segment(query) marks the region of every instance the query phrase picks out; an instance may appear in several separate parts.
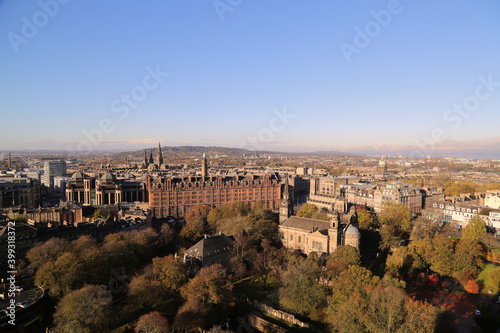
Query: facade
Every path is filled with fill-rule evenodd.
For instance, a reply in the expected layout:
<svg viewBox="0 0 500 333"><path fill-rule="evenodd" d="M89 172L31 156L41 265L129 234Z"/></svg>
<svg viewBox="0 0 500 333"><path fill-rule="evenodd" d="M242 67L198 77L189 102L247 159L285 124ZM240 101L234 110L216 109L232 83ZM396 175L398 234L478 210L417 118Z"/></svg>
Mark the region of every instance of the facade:
<svg viewBox="0 0 500 333"><path fill-rule="evenodd" d="M484 206L486 207L498 209L500 208L500 193L488 193L484 200Z"/></svg>
<svg viewBox="0 0 500 333"><path fill-rule="evenodd" d="M216 207L225 203L238 201L252 204L256 202L263 202L266 208L276 211L279 207L281 196L281 185L279 179L275 174L257 175L236 175L215 176L199 177L201 176L171 177L165 178L161 177L153 179L148 176L146 186L149 196L149 205L152 212L153 216L160 217L174 216L177 217L184 216L185 212L194 206L203 205L211 207Z"/></svg>
<svg viewBox="0 0 500 333"><path fill-rule="evenodd" d="M482 208L480 211L480 216L486 224L489 227L494 228L497 235L499 235L500 233L500 209L490 208Z"/></svg>
<svg viewBox="0 0 500 333"><path fill-rule="evenodd" d="M45 161L44 164L44 173L42 177L42 184L48 187L53 188L54 183L53 182L54 177L59 176L66 176L66 163L64 160L60 159L61 160L53 160Z"/></svg>
<svg viewBox="0 0 500 333"><path fill-rule="evenodd" d="M149 205L153 215L160 218L169 216L182 217L191 207L203 205L213 208L228 202L244 202L250 204L257 202L263 202L265 207L272 210L278 210L281 198L281 185L279 177L274 173L259 175L252 174L216 175L208 175L208 170L206 156L203 156L201 176L196 175L188 176L147 178L146 189L149 196Z"/></svg>
<svg viewBox="0 0 500 333"><path fill-rule="evenodd" d="M145 188L145 183L142 181L136 181L135 177L131 176L127 179L118 179L112 174L108 172L100 177L89 177L81 172L77 172L72 175L71 179L66 185L66 196L68 201L73 201L81 203L84 205L112 205L124 202L144 202L147 198Z"/></svg>
<svg viewBox="0 0 500 333"><path fill-rule="evenodd" d="M432 203L432 206L429 206L429 209L433 211L442 217L442 222L453 222L465 226L469 223L470 219L476 215L481 211L481 207L463 204L458 204L445 201L437 201Z"/></svg>
<svg viewBox="0 0 500 333"><path fill-rule="evenodd" d="M0 178L0 209L5 208L21 206L25 208L31 209L39 205L39 199L40 185L37 180L25 177L15 176L13 177L4 177Z"/></svg>
<svg viewBox="0 0 500 333"><path fill-rule="evenodd" d="M393 202L398 204L402 204L406 206L414 213L421 213L423 202L422 197L423 199L422 193L420 189L416 187L410 187L409 185L402 183L391 183L379 188L378 187L374 192L373 209L376 213L382 211L385 203L388 202L388 203Z"/></svg>
<svg viewBox="0 0 500 333"><path fill-rule="evenodd" d="M336 210L340 212L345 212L347 207L345 198L343 194L343 188L348 185L356 183L360 180L356 177L352 176L348 176L344 177L329 177L311 178L310 183L310 191L307 203L312 204L321 209L325 209L329 211Z"/></svg>

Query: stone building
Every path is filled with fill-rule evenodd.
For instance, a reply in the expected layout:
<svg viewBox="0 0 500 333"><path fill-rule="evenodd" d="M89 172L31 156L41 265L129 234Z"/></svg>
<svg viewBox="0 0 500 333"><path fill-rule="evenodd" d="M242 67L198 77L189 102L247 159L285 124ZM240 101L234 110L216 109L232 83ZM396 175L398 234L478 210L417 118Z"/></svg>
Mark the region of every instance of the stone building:
<svg viewBox="0 0 500 333"><path fill-rule="evenodd" d="M292 216L288 206L291 203L287 199L287 187L285 187L280 209L280 219L279 230L283 244L287 249L298 250L306 254L315 252L319 255L327 255L333 252L338 246L349 245L359 249L360 235L357 225L357 214L354 206L351 208L348 214L339 213L334 210L330 221L326 221L295 216Z"/></svg>
<svg viewBox="0 0 500 333"><path fill-rule="evenodd" d="M224 267L226 267L229 261L231 255L231 251L234 247L234 238L231 236L227 236L221 233L218 235L208 237L206 234L200 241L184 252L184 262L190 266L192 270L196 271L197 269L215 264L220 264Z"/></svg>
<svg viewBox="0 0 500 333"><path fill-rule="evenodd" d="M108 172L100 177L89 177L79 171L72 175L71 179L66 186L66 196L68 201L73 201L81 203L84 205L112 205L124 202L143 202L147 200L145 189L145 183L142 181L136 181L135 177L131 175L126 179L116 179L115 175Z"/></svg>
<svg viewBox="0 0 500 333"><path fill-rule="evenodd" d="M33 208L39 205L39 201L40 183L35 179L20 176L16 176L10 177L4 177L0 178L0 209L3 208L16 207L21 206L25 208Z"/></svg>

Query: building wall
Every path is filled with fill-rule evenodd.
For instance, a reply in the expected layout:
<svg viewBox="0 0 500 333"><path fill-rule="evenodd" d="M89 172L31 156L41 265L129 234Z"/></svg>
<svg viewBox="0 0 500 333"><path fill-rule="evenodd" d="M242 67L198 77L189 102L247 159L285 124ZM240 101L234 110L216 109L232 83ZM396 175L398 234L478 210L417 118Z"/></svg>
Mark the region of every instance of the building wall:
<svg viewBox="0 0 500 333"><path fill-rule="evenodd" d="M160 217L173 216L184 216L185 212L194 206L202 205L206 205L210 207L215 207L228 202L243 202L251 204L258 202L263 202L266 208L273 210L278 210L281 198L281 185L278 179L269 175L261 177L247 178L233 177L228 178L218 177L209 177L202 181L200 177L168 178L147 179L147 190L149 194L149 204L154 216Z"/></svg>

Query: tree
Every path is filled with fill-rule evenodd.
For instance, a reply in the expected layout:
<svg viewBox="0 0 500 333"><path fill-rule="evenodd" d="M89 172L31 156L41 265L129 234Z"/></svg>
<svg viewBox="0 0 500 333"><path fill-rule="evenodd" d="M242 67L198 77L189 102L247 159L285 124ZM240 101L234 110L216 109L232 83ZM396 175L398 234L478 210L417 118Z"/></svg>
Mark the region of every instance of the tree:
<svg viewBox="0 0 500 333"><path fill-rule="evenodd" d="M400 331L403 332L427 333L431 333L435 332L439 312L438 308L426 302L417 301L407 297L404 305L405 313L406 313L404 321Z"/></svg>
<svg viewBox="0 0 500 333"><path fill-rule="evenodd" d="M141 275L133 278L128 287L129 302L134 308L143 309L147 311L159 308L168 299L165 288L160 282L146 278L146 277Z"/></svg>
<svg viewBox="0 0 500 333"><path fill-rule="evenodd" d="M441 275L446 276L451 276L453 271L453 241L449 238L442 234L437 234L432 240L432 251L430 254L430 269L435 272Z"/></svg>
<svg viewBox="0 0 500 333"><path fill-rule="evenodd" d="M500 289L500 267L496 267L488 272L488 280L489 284L488 286L492 289L496 290Z"/></svg>
<svg viewBox="0 0 500 333"><path fill-rule="evenodd" d="M48 290L49 295L59 298L76 289L83 287L84 283L81 273L83 272L83 267L77 255L73 253L64 253L55 261L48 262L39 268L35 276L35 284L43 287L43 288Z"/></svg>
<svg viewBox="0 0 500 333"><path fill-rule="evenodd" d="M325 266L322 272L323 276L329 281L334 277L339 275L342 272L348 269L350 265L361 265L361 256L359 251L355 247L348 245L338 247L329 255Z"/></svg>
<svg viewBox="0 0 500 333"><path fill-rule="evenodd" d="M336 305L340 304L347 301L351 295L355 293L360 295L364 298L367 298L366 293L377 285L379 278L373 275L371 271L361 266L351 265L347 270L342 272L334 282L333 286L332 295L330 299L330 307L334 309Z"/></svg>
<svg viewBox="0 0 500 333"><path fill-rule="evenodd" d="M481 238L480 237L486 234L486 226L484 221L480 218L478 214L477 214L473 217L472 217L468 224L463 231L462 235L462 239L468 239L472 240L477 241Z"/></svg>
<svg viewBox="0 0 500 333"><path fill-rule="evenodd" d="M100 209L97 209L94 213L92 217L93 221L95 219L105 219L107 220L109 216L101 211Z"/></svg>
<svg viewBox="0 0 500 333"><path fill-rule="evenodd" d="M474 280L469 280L466 285L465 287L465 291L471 294L478 294L480 290L480 287L478 283Z"/></svg>
<svg viewBox="0 0 500 333"><path fill-rule="evenodd" d="M186 225L190 226L195 229L198 233L202 234L206 233L210 233L210 230L208 230L207 220L211 207L207 205L199 205L192 207L187 211L185 215Z"/></svg>
<svg viewBox="0 0 500 333"><path fill-rule="evenodd" d="M44 264L48 262L56 260L59 256L66 252L70 250L70 243L66 239L56 238L52 238L47 241L43 243L38 244L29 251L26 256L30 262L33 269L36 270Z"/></svg>
<svg viewBox="0 0 500 333"><path fill-rule="evenodd" d="M297 214L297 216L302 217L310 218L318 211L318 207L312 204L306 203L304 203Z"/></svg>
<svg viewBox="0 0 500 333"><path fill-rule="evenodd" d="M141 316L138 321L135 328L135 333L161 333L169 331L169 325L168 320L164 317L159 313L159 312L155 311Z"/></svg>
<svg viewBox="0 0 500 333"><path fill-rule="evenodd" d="M382 225L388 226L394 229L397 237L401 232L410 232L411 228L412 211L405 205L391 202L385 202L383 209L379 216L379 219Z"/></svg>
<svg viewBox="0 0 500 333"><path fill-rule="evenodd" d="M233 286L229 279L225 269L219 264L215 264L207 267L202 268L194 278L181 288L181 295L187 300L193 300L202 304L219 305L225 306L231 304L233 297L232 292Z"/></svg>
<svg viewBox="0 0 500 333"><path fill-rule="evenodd" d="M309 260L301 260L289 266L282 276L282 286L279 290L279 300L281 305L289 311L299 314L309 314L319 306L325 300L326 292L322 285L318 284L319 272L319 268L315 263Z"/></svg>
<svg viewBox="0 0 500 333"><path fill-rule="evenodd" d="M474 240L469 238L465 238L460 241L456 247L456 250L453 257L453 265L455 272L455 276L462 274L462 272L466 271L471 273L471 277L475 278L480 272L482 270L484 253L482 246L478 242Z"/></svg>
<svg viewBox="0 0 500 333"><path fill-rule="evenodd" d="M177 258L171 255L160 258L158 257L153 259L153 274L156 280L163 284L168 290L174 291L178 292L183 285L187 282L187 268L181 259Z"/></svg>
<svg viewBox="0 0 500 333"><path fill-rule="evenodd" d="M277 253L277 249L270 244L272 243L268 240L263 240L261 244L261 250L257 254L256 259L254 262L255 269L262 275L264 281L264 286L266 289L267 278L268 280L269 273L272 269L275 264L276 266L276 260L275 258Z"/></svg>
<svg viewBox="0 0 500 333"><path fill-rule="evenodd" d="M74 332L91 333L108 331L108 327L110 323L112 298L104 286L89 285L68 294L58 303L56 312L54 316L54 320L57 332L66 332L70 333Z"/></svg>
<svg viewBox="0 0 500 333"><path fill-rule="evenodd" d="M378 287L370 293L368 305L366 313L366 326L369 332L378 332L382 333L389 332L396 332L403 322L405 313L404 312L405 294L403 290L393 286L387 287Z"/></svg>
<svg viewBox="0 0 500 333"><path fill-rule="evenodd" d="M371 215L368 211L361 209L357 211L358 217L358 221L360 229L368 229L372 226L373 222L373 219Z"/></svg>

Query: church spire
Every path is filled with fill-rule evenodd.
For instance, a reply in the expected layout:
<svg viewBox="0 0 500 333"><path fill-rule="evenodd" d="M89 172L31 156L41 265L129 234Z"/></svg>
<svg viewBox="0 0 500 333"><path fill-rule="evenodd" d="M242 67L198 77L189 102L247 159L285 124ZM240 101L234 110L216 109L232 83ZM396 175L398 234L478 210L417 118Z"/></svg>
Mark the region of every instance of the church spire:
<svg viewBox="0 0 500 333"><path fill-rule="evenodd" d="M157 158L158 160L158 166L161 166L163 163L163 159L161 149L160 143L159 141L158 146Z"/></svg>

